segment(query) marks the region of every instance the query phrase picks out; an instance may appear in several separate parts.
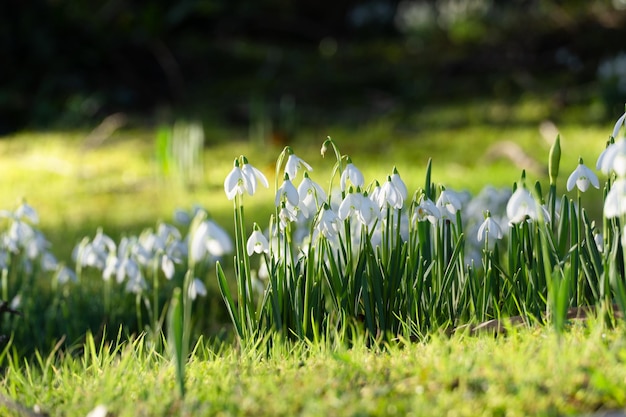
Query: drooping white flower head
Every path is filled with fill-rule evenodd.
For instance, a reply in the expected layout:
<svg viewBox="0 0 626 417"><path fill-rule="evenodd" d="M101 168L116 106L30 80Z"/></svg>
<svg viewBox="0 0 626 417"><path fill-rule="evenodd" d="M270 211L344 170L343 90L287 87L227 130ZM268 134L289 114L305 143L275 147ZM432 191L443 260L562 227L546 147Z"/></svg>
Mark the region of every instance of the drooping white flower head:
<svg viewBox="0 0 626 417"><path fill-rule="evenodd" d="M480 226L478 230L477 236L477 240L480 242L484 240L488 243L492 243L499 239L502 239L503 235L502 231L498 223L492 218L490 213L488 211L486 217Z"/></svg>
<svg viewBox="0 0 626 417"><path fill-rule="evenodd" d="M230 236L214 222L210 220L203 220L193 232L189 242L189 254L194 263L206 258L204 257L209 254L215 257L220 257L227 253L233 252L233 245Z"/></svg>
<svg viewBox="0 0 626 417"><path fill-rule="evenodd" d="M299 195L297 190L293 184L290 179L289 174L285 174L283 184L279 188L276 193L275 200L275 206L278 207L280 206L282 202L286 202L290 203L294 207L298 206L300 199Z"/></svg>
<svg viewBox="0 0 626 417"><path fill-rule="evenodd" d="M233 168L224 181L224 189L228 199L230 200L234 199L236 195L243 195L244 192L248 192L249 195L253 195L256 191L259 182L267 188L270 186L267 179L262 172L248 163L246 157L242 156L243 165L242 167L237 157L234 161Z"/></svg>
<svg viewBox="0 0 626 417"><path fill-rule="evenodd" d="M420 201L417 206L414 213L414 217L413 221L423 221L428 220L431 224L435 225L441 217L441 213L439 209L434 202L422 194Z"/></svg>
<svg viewBox="0 0 626 417"><path fill-rule="evenodd" d="M269 188L269 184L267 179L261 171L250 164L245 156L242 156L242 160L243 164L242 169L242 175L248 180L244 183L250 188L246 188L249 195L253 195L256 191L258 183L261 183L265 188Z"/></svg>
<svg viewBox="0 0 626 417"><path fill-rule="evenodd" d="M622 178L618 178L612 185L611 188L606 197L604 205L604 215L608 218L614 218L626 214L626 179Z"/></svg>
<svg viewBox="0 0 626 417"><path fill-rule="evenodd" d="M340 230L340 220L336 213L330 209L330 207L326 204L324 204L319 215L316 230L326 238L329 239L334 239L338 234Z"/></svg>
<svg viewBox="0 0 626 417"><path fill-rule="evenodd" d="M207 292L206 286L205 285L200 279L196 278L194 278L190 284L188 290L188 295L191 300L195 300L198 296L206 296Z"/></svg>
<svg viewBox="0 0 626 417"><path fill-rule="evenodd" d="M364 177L360 170L355 166L353 164L350 158L347 159L348 162L343 172L342 172L340 180L341 190L345 192L348 179L354 187L363 187L364 183Z"/></svg>
<svg viewBox="0 0 626 417"><path fill-rule="evenodd" d="M320 185L311 180L305 171L304 177L297 189L298 194L300 199L299 204L302 207L306 208L308 215L316 213L326 199L327 197Z"/></svg>
<svg viewBox="0 0 626 417"><path fill-rule="evenodd" d="M608 146L605 150L599 157L596 165L597 169L601 170L604 174L608 175L612 172L614 172L620 177L626 176L626 139L621 138Z"/></svg>
<svg viewBox="0 0 626 417"><path fill-rule="evenodd" d="M351 186L350 188L340 205L337 214L340 220L345 220L351 216L355 216L360 209L363 195L359 192L355 192Z"/></svg>
<svg viewBox="0 0 626 417"><path fill-rule="evenodd" d="M250 256L254 253L260 254L269 252L269 243L267 239L263 234L260 229L257 223L254 223L254 229L247 241L246 247L248 255Z"/></svg>
<svg viewBox="0 0 626 417"><path fill-rule="evenodd" d="M285 167L285 173L289 175L289 178L295 179L297 174L298 170L303 167L308 171L312 171L314 169L310 165L300 158L294 154L290 147L286 150L289 154Z"/></svg>
<svg viewBox="0 0 626 417"><path fill-rule="evenodd" d="M393 182L391 176L388 177L387 181L382 185L378 194L378 199L377 203L381 210L387 207L398 209L402 208L404 201L403 195L401 191L400 192Z"/></svg>
<svg viewBox="0 0 626 417"><path fill-rule="evenodd" d="M365 192L362 197L359 211L357 212L357 216L363 225L370 227L376 220L380 220L382 213L378 205L370 198L369 198Z"/></svg>
<svg viewBox="0 0 626 417"><path fill-rule="evenodd" d="M582 158L580 158L579 163L577 167L568 178L567 183L567 191L571 191L575 186L582 192L584 192L588 189L590 184L594 186L597 190L599 187L599 182L598 178L595 173L584 164Z"/></svg>
<svg viewBox="0 0 626 417"><path fill-rule="evenodd" d="M290 223L297 221L298 217L298 210L297 206L292 205L287 201L286 203L285 201L281 203L281 207L278 214L279 224L281 231L285 229Z"/></svg>
<svg viewBox="0 0 626 417"><path fill-rule="evenodd" d="M537 221L539 214L538 215L539 205L531 193L521 184L512 195L507 204L506 209L507 216L510 222L514 224L519 223L529 218Z"/></svg>
<svg viewBox="0 0 626 417"><path fill-rule="evenodd" d="M391 181L400 194L402 198L403 201L406 201L408 197L408 190L404 182L401 178L396 167L393 168L393 173L391 177Z"/></svg>
<svg viewBox="0 0 626 417"><path fill-rule="evenodd" d="M249 181L248 177L244 176L238 159L235 159L233 168L227 176L224 182L224 188L227 198L230 200L234 199L237 194L242 195L246 189L249 189L253 186L245 183Z"/></svg>
<svg viewBox="0 0 626 417"><path fill-rule="evenodd" d="M24 201L16 210L14 214L17 219L27 220L33 224L38 224L39 220L38 214L35 209Z"/></svg>
<svg viewBox="0 0 626 417"><path fill-rule="evenodd" d="M442 190L438 199L437 200L436 205L440 212L442 217L450 216L454 219L456 215L456 212L462 208L462 203L458 196L452 191L446 189L442 186Z"/></svg>

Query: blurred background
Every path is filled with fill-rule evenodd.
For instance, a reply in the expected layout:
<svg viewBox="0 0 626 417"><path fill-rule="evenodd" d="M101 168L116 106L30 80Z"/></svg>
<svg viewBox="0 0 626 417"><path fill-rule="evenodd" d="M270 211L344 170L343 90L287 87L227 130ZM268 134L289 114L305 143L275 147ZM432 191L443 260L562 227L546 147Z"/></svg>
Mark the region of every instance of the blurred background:
<svg viewBox="0 0 626 417"><path fill-rule="evenodd" d="M120 113L139 123L160 123L181 115L233 126L249 126L282 141L300 126L331 122L358 123L387 113L400 117L436 103L488 97L492 99L517 100L523 95L542 94L549 106L549 117L558 118L561 110L572 105L590 105L587 117L597 120L622 110L626 95L626 58L623 43L626 33L626 0L372 0L368 1L338 0L332 2L275 0L147 0L130 2L121 0L4 0L0 6L0 135L25 129L82 128L98 126L107 116Z"/></svg>

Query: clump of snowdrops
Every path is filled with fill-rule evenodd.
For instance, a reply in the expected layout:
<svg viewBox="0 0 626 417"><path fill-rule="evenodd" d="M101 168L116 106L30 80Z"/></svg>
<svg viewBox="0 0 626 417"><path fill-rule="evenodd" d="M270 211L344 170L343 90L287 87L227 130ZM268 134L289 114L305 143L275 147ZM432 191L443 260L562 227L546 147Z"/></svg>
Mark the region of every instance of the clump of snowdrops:
<svg viewBox="0 0 626 417"><path fill-rule="evenodd" d="M235 225L234 270L237 294L232 293L220 262L216 263L220 288L239 338L246 340L266 335L315 341L330 335L349 338L361 333L376 341L398 337L419 337L433 330L448 329L501 317L519 316L526 322L552 323L557 329L563 330L569 308L598 306L626 308L626 287L624 273L626 258L626 142L622 135L625 115L619 119L596 166L606 175L604 190L604 214L601 222L592 221L583 205L583 194L590 186L601 187L598 176L579 159L578 167L567 177L567 194L557 188L561 155L560 140L557 136L549 155L549 185L528 179L524 171L511 190L502 192L488 188L471 202L464 195L432 180L429 160L423 187L409 192L396 166L385 178L366 180L350 156L342 154L331 137L323 143L321 155L333 154L336 163L326 187L315 181L313 168L286 146L276 161L275 210L266 225L246 225L244 214L245 199L253 196L259 186L270 187L266 177L243 156L237 158L224 183L226 197L233 201Z"/></svg>

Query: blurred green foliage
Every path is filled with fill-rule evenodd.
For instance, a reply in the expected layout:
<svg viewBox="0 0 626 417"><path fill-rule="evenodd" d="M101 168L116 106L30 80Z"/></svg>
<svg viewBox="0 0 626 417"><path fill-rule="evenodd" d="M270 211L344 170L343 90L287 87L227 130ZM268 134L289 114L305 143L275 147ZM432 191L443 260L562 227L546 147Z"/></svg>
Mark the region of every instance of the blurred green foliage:
<svg viewBox="0 0 626 417"><path fill-rule="evenodd" d="M619 54L626 29L624 0L572 1L522 0L341 0L328 4L310 0L294 2L283 0L201 0L124 2L115 0L35 0L27 2L10 0L0 3L0 77L0 134L28 127L90 127L111 113L122 111L142 115L156 115L158 123L173 121L178 116L219 119L238 126L250 122L252 102L265 100L269 116L278 117L283 99L296 102L304 122L317 123L331 120L361 121L380 113L409 111L432 101L471 96L517 97L521 92L551 89L556 110L565 103L592 101L589 85L596 80L599 62ZM625 101L624 94L610 98L611 105Z"/></svg>

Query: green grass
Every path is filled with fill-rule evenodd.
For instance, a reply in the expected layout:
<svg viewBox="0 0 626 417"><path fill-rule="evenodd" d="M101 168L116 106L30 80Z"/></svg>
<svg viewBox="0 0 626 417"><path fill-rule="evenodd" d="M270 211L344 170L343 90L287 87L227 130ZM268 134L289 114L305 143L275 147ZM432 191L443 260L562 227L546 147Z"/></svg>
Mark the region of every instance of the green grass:
<svg viewBox="0 0 626 417"><path fill-rule="evenodd" d="M181 401L175 388L174 366L170 361L151 352L141 341L129 342L115 348L87 343L84 350L71 354L55 352L28 366L18 360L7 367L0 390L28 407L38 406L53 416L85 415L98 404L104 404L113 416L156 416L241 415L270 416L285 415L321 416L400 415L429 416L455 415L460 416L550 416L575 415L626 407L626 391L623 382L626 377L626 339L623 326L610 330L594 320L590 325L576 324L559 339L551 330L538 328L516 330L506 336L485 335L476 337L460 334L451 337L435 335L424 343L397 344L381 350L362 347L316 346L293 344L262 345L242 350L227 345L216 351L200 344L187 367L187 396ZM4 409L3 415L12 415Z"/></svg>

